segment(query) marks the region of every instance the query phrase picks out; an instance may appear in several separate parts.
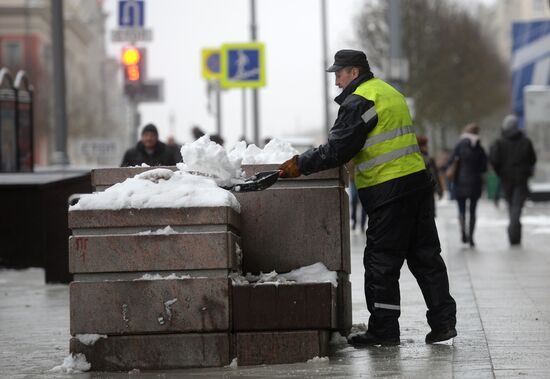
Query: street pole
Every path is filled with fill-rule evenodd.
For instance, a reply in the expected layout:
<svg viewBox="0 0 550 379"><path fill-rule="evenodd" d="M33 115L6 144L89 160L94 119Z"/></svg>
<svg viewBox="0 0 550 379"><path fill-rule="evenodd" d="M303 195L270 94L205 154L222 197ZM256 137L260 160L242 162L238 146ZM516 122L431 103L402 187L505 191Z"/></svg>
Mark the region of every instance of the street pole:
<svg viewBox="0 0 550 379"><path fill-rule="evenodd" d="M216 123L217 133L221 138L222 132L222 111L221 90L221 85L219 80L217 80L216 83L216 105L217 109L216 116Z"/></svg>
<svg viewBox="0 0 550 379"><path fill-rule="evenodd" d="M246 140L247 130L247 114L246 93L246 89L242 87L242 123L243 127L242 132L242 136L243 140Z"/></svg>
<svg viewBox="0 0 550 379"><path fill-rule="evenodd" d="M324 122L323 126L326 132L327 136L330 129L329 99L328 90L328 80L326 71L325 71L328 66L327 56L328 52L327 43L327 23L326 4L326 0L321 0L321 18L322 40L322 51L323 57L322 61L323 89Z"/></svg>
<svg viewBox="0 0 550 379"><path fill-rule="evenodd" d="M389 43L390 41L389 50L389 62L388 66L389 72L388 78L390 79L391 83L397 90L402 91L402 79L403 71L402 73L401 40L401 0L389 0Z"/></svg>
<svg viewBox="0 0 550 379"><path fill-rule="evenodd" d="M64 33L63 10L63 0L50 0L51 12L51 35L52 43L54 91L55 137L55 148L52 160L54 164L64 165L68 165L69 161L67 153L67 129L66 106L66 88L65 73L64 50Z"/></svg>
<svg viewBox="0 0 550 379"><path fill-rule="evenodd" d="M259 107L259 94L257 88L253 88L252 91L253 128L253 140L256 145L259 146L260 132ZM251 16L251 40L256 42L257 38L256 12L256 7L255 0L250 0Z"/></svg>

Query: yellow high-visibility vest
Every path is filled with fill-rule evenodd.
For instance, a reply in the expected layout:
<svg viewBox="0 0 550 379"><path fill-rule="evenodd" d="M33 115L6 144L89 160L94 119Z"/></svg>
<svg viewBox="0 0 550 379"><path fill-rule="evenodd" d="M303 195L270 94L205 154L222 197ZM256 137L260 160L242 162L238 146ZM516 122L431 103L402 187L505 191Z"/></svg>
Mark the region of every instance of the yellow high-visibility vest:
<svg viewBox="0 0 550 379"><path fill-rule="evenodd" d="M378 115L378 122L374 129L369 133L364 147L353 159L355 166L355 184L358 189L369 187L427 169L418 146L408 107L403 95L382 80L373 78L363 83L353 93L374 102L374 106L365 112L362 117L366 123L374 117Z"/></svg>

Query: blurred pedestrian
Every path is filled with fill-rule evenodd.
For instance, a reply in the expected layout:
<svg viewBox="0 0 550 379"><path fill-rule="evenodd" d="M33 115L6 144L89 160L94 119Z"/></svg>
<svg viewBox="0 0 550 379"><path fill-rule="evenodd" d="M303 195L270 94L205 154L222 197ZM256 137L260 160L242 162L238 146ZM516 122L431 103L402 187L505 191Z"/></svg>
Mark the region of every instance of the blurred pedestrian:
<svg viewBox="0 0 550 379"><path fill-rule="evenodd" d="M167 148L171 151L173 155L176 162L182 162L181 149L181 144L177 143L174 137L175 136L169 136L166 141Z"/></svg>
<svg viewBox="0 0 550 379"><path fill-rule="evenodd" d="M469 243L473 248L475 245L474 238L477 204L482 192L483 180L482 176L487 170L487 156L484 149L481 145L479 134L479 126L475 123L470 123L465 128L446 165L448 170L454 167L454 189L459 211L459 221L462 243ZM468 208L469 216L468 229L466 223L466 210Z"/></svg>
<svg viewBox="0 0 550 379"><path fill-rule="evenodd" d="M354 176L355 166L351 160L347 165L348 172L351 173L349 179L349 185L351 200L351 220L352 224L350 229L355 232L356 230L362 233L364 233L366 229L365 227L366 225L367 213L365 209L360 202L358 192L355 183ZM357 208L359 205L361 212L360 226L361 225L360 229L357 229Z"/></svg>
<svg viewBox="0 0 550 379"><path fill-rule="evenodd" d="M433 187L432 195L437 194L438 198L441 200L443 196L443 184L440 177L438 168L435 161L433 157L429 155L428 144L428 138L423 135L417 135L417 141L425 163L427 168L431 175L433 182ZM432 196L433 203L434 217L436 213L435 210L435 198L436 197Z"/></svg>
<svg viewBox="0 0 550 379"><path fill-rule="evenodd" d="M510 245L517 245L521 243L521 224L520 219L523 206L528 194L528 180L533 174L537 158L531 141L518 127L518 120L516 116L512 114L505 117L502 124L501 137L494 142L490 150L490 162L501 181L501 189L509 210L509 219L508 234Z"/></svg>
<svg viewBox="0 0 550 379"><path fill-rule="evenodd" d="M206 134L204 132L198 125L195 125L192 129L192 131L191 132L194 139L195 140L197 140Z"/></svg>
<svg viewBox="0 0 550 379"><path fill-rule="evenodd" d="M141 139L136 146L127 150L124 155L121 165L122 167L129 166L136 166L141 165L144 163L150 166L171 166L177 163L173 152L164 143L159 141L158 136L158 131L155 125L151 124L147 124L142 130L141 135Z"/></svg>
<svg viewBox="0 0 550 379"><path fill-rule="evenodd" d="M456 304L449 292L449 285L446 267L440 255L441 249L432 209L430 179L416 140L408 107L404 96L387 83L374 77L364 53L356 50L339 50L335 56L335 63L326 70L335 73L335 84L343 91L335 100L340 106L337 118L330 132L326 143L289 159L280 167L281 177L296 177L340 166L353 158L355 166L355 182L359 197L368 214L367 244L363 259L365 270L365 296L370 316L367 332L351 335L348 340L350 344L359 347L378 345L400 345L399 317L400 313L400 297L399 284L400 270L405 260L421 288L428 310L426 314L431 330L426 336L426 344L450 339L456 336Z"/></svg>

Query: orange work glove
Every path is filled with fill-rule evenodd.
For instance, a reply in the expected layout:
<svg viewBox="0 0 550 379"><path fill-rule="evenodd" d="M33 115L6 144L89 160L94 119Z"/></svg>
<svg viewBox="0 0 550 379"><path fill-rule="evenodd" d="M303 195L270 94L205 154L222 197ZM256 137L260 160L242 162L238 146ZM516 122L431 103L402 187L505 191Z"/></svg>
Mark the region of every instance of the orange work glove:
<svg viewBox="0 0 550 379"><path fill-rule="evenodd" d="M279 168L279 177L284 178L292 178L299 177L301 174L300 170L298 166L298 155L295 155L290 159L283 163Z"/></svg>

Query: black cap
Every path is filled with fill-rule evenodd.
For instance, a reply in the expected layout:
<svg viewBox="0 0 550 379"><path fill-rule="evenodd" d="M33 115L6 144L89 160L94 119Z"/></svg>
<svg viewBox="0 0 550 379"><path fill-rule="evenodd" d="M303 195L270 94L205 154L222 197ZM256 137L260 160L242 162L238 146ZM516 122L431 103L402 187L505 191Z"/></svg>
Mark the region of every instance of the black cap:
<svg viewBox="0 0 550 379"><path fill-rule="evenodd" d="M158 138L158 131L155 125L150 123L146 125L145 125L143 129L142 130L141 135L143 135L145 133L149 132L154 133Z"/></svg>
<svg viewBox="0 0 550 379"><path fill-rule="evenodd" d="M362 51L346 49L338 51L335 55L335 61L333 65L326 69L326 72L335 72L340 70L345 67L363 67L370 70L370 67L366 55Z"/></svg>

